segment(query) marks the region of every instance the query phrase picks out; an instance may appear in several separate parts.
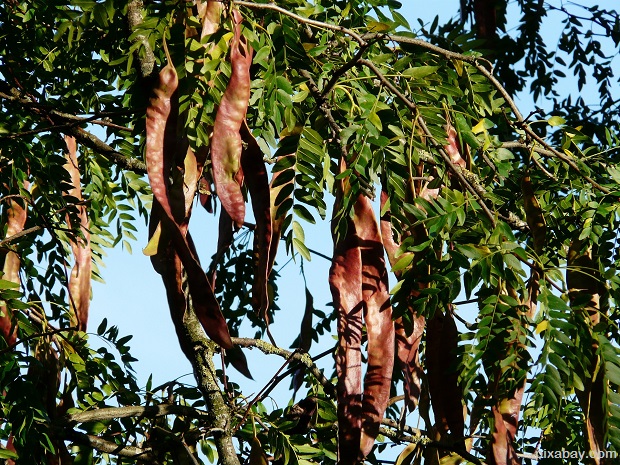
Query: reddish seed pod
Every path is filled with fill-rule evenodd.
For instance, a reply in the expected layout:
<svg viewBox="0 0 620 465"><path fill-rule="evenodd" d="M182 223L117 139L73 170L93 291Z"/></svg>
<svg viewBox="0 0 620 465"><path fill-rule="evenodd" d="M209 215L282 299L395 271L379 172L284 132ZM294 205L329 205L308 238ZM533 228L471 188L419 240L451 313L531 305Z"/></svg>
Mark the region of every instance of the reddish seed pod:
<svg viewBox="0 0 620 465"><path fill-rule="evenodd" d="M256 223L256 228L254 232L254 247L255 277L252 295L252 304L254 309L262 318L267 319L267 311L269 306L268 287L268 280L270 272L270 249L272 241L272 226L270 192L267 172L262 152L257 142L244 121L241 130L241 134L245 147L242 152L241 162L244 173L249 174L244 178L251 198L252 207Z"/></svg>
<svg viewBox="0 0 620 465"><path fill-rule="evenodd" d="M366 325L368 341L367 348L368 355L367 368L364 384L362 411L362 432L360 449L363 457L369 454L379 431L380 424L388 404L394 361L395 331L392 314L388 284L388 275L384 257L381 236L370 199L360 193L354 207L354 221L362 262L362 293L364 301L364 318Z"/></svg>
<svg viewBox="0 0 620 465"><path fill-rule="evenodd" d="M75 263L70 275L69 287L72 311L76 318L77 327L82 331L86 331L89 311L91 291L92 254L90 243L89 221L86 206L80 204L79 209L80 228L83 237L70 244L75 259ZM67 194L82 201L80 174L77 158L77 147L76 140L70 136L65 136L65 141L67 148L65 169L70 173L72 187Z"/></svg>
<svg viewBox="0 0 620 465"><path fill-rule="evenodd" d="M395 320L395 333L397 350L396 355L398 363L404 375L405 385L405 399L408 408L413 411L418 404L421 393L421 377L422 369L419 359L419 348L425 326L425 317L417 315L415 311L411 309L413 324L413 331L408 335L401 316ZM386 206L388 199L388 194L382 189L381 196L381 211L384 212L381 218L380 225L382 242L390 263L392 267L399 260L396 255L399 250L399 246L394 239L391 222L391 215L389 210ZM401 279L402 272L395 271L396 278ZM418 292L412 289L412 295L417 296ZM421 283L417 285L422 288Z"/></svg>
<svg viewBox="0 0 620 465"><path fill-rule="evenodd" d="M361 459L360 455L362 402L362 366L361 347L363 300L362 289L362 263L361 254L353 222L348 220L347 235L337 240L334 232L334 248L333 259L329 274L329 283L335 309L338 313L337 325L338 343L336 354L338 413L338 463L344 465L353 465L359 463ZM334 216L342 204L342 197L346 195L342 181L339 180L334 207Z"/></svg>
<svg viewBox="0 0 620 465"><path fill-rule="evenodd" d="M166 48L168 63L161 71L157 85L153 91L153 96L147 109L146 136L146 158L147 172L155 200L163 212L162 219L162 226L170 235L175 254L181 262L187 274L188 285L196 315L209 337L224 348L231 348L232 344L226 322L222 314L210 283L199 262L192 242L183 220L183 230L174 218L170 202L170 188L168 179L177 149L177 129L178 103L176 97L178 78ZM154 259L164 279L177 279L177 276L168 277L165 261ZM194 190L199 176L197 166L194 171L195 177ZM190 193L186 192L181 194L183 204ZM157 230L153 227L153 233ZM169 296L169 300L175 296Z"/></svg>
<svg viewBox="0 0 620 465"><path fill-rule="evenodd" d="M17 199L8 200L7 217L7 224L6 239L19 233L24 229L27 217L27 211L24 205ZM17 336L16 328L12 316L12 311L4 305L0 305L0 311L2 314L0 317L0 332L9 346L15 344ZM2 279L18 284L20 283L19 273L21 265L21 260L19 254L11 250L6 253L3 269L3 274ZM28 183L26 182L23 188L28 189Z"/></svg>
<svg viewBox="0 0 620 465"><path fill-rule="evenodd" d="M241 227L244 221L245 213L245 203L241 189L239 174L241 170L242 140L240 130L244 121L250 96L250 68L252 61L252 50L246 40L241 34L241 26L242 18L238 10L233 10L234 24L234 35L231 43L230 56L232 72L228 85L220 103L214 124L211 147L212 170L217 193L223 208L227 210L237 227Z"/></svg>

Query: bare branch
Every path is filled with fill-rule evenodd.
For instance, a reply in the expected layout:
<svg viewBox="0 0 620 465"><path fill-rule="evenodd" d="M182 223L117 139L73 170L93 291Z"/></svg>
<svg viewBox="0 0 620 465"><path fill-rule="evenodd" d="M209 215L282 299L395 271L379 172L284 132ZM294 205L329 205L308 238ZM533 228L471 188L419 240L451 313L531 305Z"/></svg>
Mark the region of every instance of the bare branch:
<svg viewBox="0 0 620 465"><path fill-rule="evenodd" d="M240 347L251 348L255 347L257 348L267 355L274 354L284 358L294 360L299 362L306 366L312 374L323 386L326 394L331 397L335 397L335 389L332 383L326 378L322 372L314 363L309 354L301 352L292 352L273 345L263 340L247 338L232 338L233 344L234 344Z"/></svg>
<svg viewBox="0 0 620 465"><path fill-rule="evenodd" d="M60 437L76 443L88 446L105 453L113 454L121 457L134 458L138 458L145 461L153 460L152 449L148 448L141 448L133 446L123 446L111 441L92 435L74 431L69 429L62 429L58 431Z"/></svg>

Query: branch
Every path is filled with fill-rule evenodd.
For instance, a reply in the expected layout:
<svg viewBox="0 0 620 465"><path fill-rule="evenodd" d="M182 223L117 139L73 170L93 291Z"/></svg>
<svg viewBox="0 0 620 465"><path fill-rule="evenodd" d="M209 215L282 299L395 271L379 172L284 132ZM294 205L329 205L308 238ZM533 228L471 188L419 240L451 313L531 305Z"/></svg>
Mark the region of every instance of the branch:
<svg viewBox="0 0 620 465"><path fill-rule="evenodd" d="M63 438L73 442L91 447L102 452L116 455L121 457L134 458L138 458L146 462L154 460L153 452L151 448L141 448L133 446L123 446L111 441L92 435L74 431L69 429L58 429L57 434Z"/></svg>
<svg viewBox="0 0 620 465"><path fill-rule="evenodd" d="M62 420L63 423L70 424L78 424L96 421L103 421L118 418L125 418L129 417L142 418L152 418L169 415L178 415L198 419L210 420L210 416L208 412L186 406L175 404L158 404L160 405L146 406L110 407L80 412L69 415Z"/></svg>
<svg viewBox="0 0 620 465"><path fill-rule="evenodd" d="M233 3L237 5L243 6L254 9L267 9L277 11L302 23L317 27L319 28L331 30L339 33L349 35L361 45L359 46L367 46L366 42L362 37L352 30L344 27L314 20L300 16L272 3L266 4L260 4L246 1L234 0Z"/></svg>
<svg viewBox="0 0 620 465"><path fill-rule="evenodd" d="M423 447L430 447L444 450L452 452L467 460L468 461L477 465L486 465L486 463L472 454L460 448L453 445L435 441L430 441L426 436L416 436L406 435L393 430L381 427L379 429L379 433L385 436L396 442L406 442L416 444L422 444Z"/></svg>
<svg viewBox="0 0 620 465"><path fill-rule="evenodd" d="M382 83L392 92L413 112L418 115L417 120L423 132L433 144L438 152L444 160L447 165L459 179L464 187L475 197L479 199L480 205L493 226L495 228L495 217L486 204L484 200L484 196L479 194L470 184L464 176L461 170L456 167L445 150L435 139L426 125L425 121L419 113L416 104L410 100L395 87L372 62L361 58L358 63L371 69Z"/></svg>
<svg viewBox="0 0 620 465"><path fill-rule="evenodd" d="M548 152L566 163L581 176L585 179L595 188L606 194L610 192L608 189L603 187L590 177L582 173L576 163L563 153L554 148L541 137L532 130L526 122L518 107L508 92L493 74L492 68L487 60L478 57L465 55L447 50L422 40L402 36L392 35L366 34L362 37L369 40L382 37L386 40L390 40L398 43L404 43L421 47L439 54L447 58L456 59L473 65L480 73L484 75L500 94L504 99L512 111L517 121L516 126L523 130L529 137L545 147ZM487 66L482 66L482 61Z"/></svg>
<svg viewBox="0 0 620 465"><path fill-rule="evenodd" d="M27 229L25 229L15 234L0 241L0 248L1 248L11 243L24 236L42 229L42 226L34 226Z"/></svg>
<svg viewBox="0 0 620 465"><path fill-rule="evenodd" d="M140 46L134 52L134 58L139 65L138 72L141 79L147 79L151 77L154 71L155 57L146 36L142 34L135 34L131 42L132 45L139 43L141 44L144 51L143 56L140 52ZM143 22L142 12L143 4L143 0L132 0L128 2L127 19L130 31L133 33L140 27Z"/></svg>
<svg viewBox="0 0 620 465"><path fill-rule="evenodd" d="M236 338L232 337L233 344L240 347L251 348L255 347L264 353L268 355L274 354L287 359L298 361L307 367L312 375L323 385L326 394L333 399L335 396L335 389L332 383L326 378L321 370L316 366L308 353L296 352L292 352L273 345L265 341L259 339L243 338Z"/></svg>
<svg viewBox="0 0 620 465"><path fill-rule="evenodd" d="M389 40L399 43L405 43L418 46L434 52L447 58L459 60L471 64L491 82L509 106L517 119L517 126L524 130L529 137L546 147L553 155L566 163L597 189L606 194L610 191L601 186L590 177L582 173L576 163L564 154L551 146L533 131L526 123L515 102L507 91L493 74L491 62L483 58L454 52L432 44L423 40L395 35L370 33L361 36L352 30L344 27L302 17L273 4L257 4L245 1L235 0L233 3L250 8L274 10L293 18L305 24L342 33L348 35L363 47L367 45L367 40L380 39ZM483 209L488 214L484 205Z"/></svg>
<svg viewBox="0 0 620 465"><path fill-rule="evenodd" d="M0 98L13 102L31 109L37 114L41 116L47 116L53 123L49 130L58 130L67 135L75 137L78 142L87 147L107 157L114 163L121 168L131 170L137 173L142 174L146 173L146 167L145 163L137 159L129 158L117 151L97 137L78 126L80 125L89 122L94 118L83 118L62 112L52 108L47 108L26 97L16 88L11 88L10 95L4 92L0 92Z"/></svg>
<svg viewBox="0 0 620 465"><path fill-rule="evenodd" d="M128 157L120 153L91 133L79 127L73 127L63 132L66 134L73 136L78 142L100 154L107 157L115 164L121 168L133 171L140 174L146 174L146 164L138 159Z"/></svg>
<svg viewBox="0 0 620 465"><path fill-rule="evenodd" d="M208 409L209 422L218 454L222 465L240 465L232 439L230 422L231 418L231 412L218 383L213 358L216 348L216 344L208 339L190 304L183 312L171 311L172 318L182 350L192 365L195 377ZM164 279L171 279L166 274Z"/></svg>

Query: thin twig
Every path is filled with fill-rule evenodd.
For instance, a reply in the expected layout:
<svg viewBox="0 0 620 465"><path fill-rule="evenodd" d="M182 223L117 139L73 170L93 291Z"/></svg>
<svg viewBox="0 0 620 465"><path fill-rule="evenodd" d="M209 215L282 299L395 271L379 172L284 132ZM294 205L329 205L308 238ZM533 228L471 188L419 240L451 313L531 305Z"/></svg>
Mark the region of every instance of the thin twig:
<svg viewBox="0 0 620 465"><path fill-rule="evenodd" d="M300 362L308 368L313 376L323 385L325 392L329 397L335 397L335 389L332 383L327 379L319 368L315 364L309 354L301 352L292 352L273 345L265 341L259 339L243 338L232 338L233 344L242 347L250 348L255 347L268 355L274 354L287 359L290 358L293 360Z"/></svg>
<svg viewBox="0 0 620 465"><path fill-rule="evenodd" d="M234 0L233 3L237 5L243 6L254 9L267 9L277 11L302 23L317 27L334 31L343 34L349 35L354 39L362 46L366 46L366 41L358 34L348 28L302 17L272 3L262 4L238 0Z"/></svg>
<svg viewBox="0 0 620 465"><path fill-rule="evenodd" d="M476 198L478 198L481 207L490 221L494 228L496 224L495 217L486 204L483 197L473 188L464 176L460 169L455 166L450 157L442 146L437 142L428 128L425 121L419 113L417 105L400 92L383 74L372 62L361 58L358 63L371 69L381 82L403 102L411 111L417 115L417 121L425 135L432 141L436 149L443 159L446 164L459 179L464 187Z"/></svg>

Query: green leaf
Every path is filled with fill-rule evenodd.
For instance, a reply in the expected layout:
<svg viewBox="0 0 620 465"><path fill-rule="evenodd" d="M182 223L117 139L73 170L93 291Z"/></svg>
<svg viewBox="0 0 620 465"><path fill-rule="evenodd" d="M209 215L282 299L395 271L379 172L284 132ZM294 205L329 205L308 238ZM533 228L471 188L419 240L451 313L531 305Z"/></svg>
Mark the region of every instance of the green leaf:
<svg viewBox="0 0 620 465"><path fill-rule="evenodd" d="M403 71L402 74L403 76L408 77L415 79L421 79L430 75L436 72L439 68L439 66L421 66L413 68L409 68Z"/></svg>
<svg viewBox="0 0 620 465"><path fill-rule="evenodd" d="M559 116L551 116L547 121L550 126L560 126L565 124L566 123L565 119Z"/></svg>

